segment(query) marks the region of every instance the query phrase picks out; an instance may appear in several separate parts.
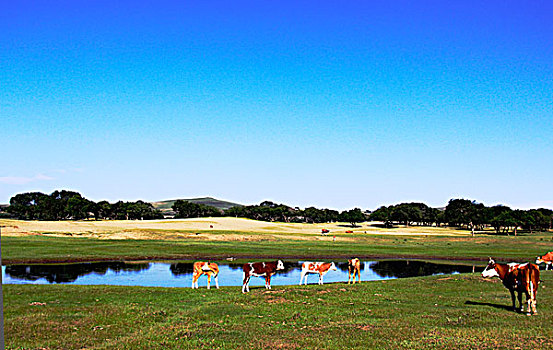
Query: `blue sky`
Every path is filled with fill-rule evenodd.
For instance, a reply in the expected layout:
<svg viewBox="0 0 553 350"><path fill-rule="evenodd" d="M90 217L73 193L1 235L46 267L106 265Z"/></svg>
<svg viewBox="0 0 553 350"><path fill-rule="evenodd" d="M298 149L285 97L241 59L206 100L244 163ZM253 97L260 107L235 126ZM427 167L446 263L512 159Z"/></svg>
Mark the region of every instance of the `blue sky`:
<svg viewBox="0 0 553 350"><path fill-rule="evenodd" d="M549 1L502 1L300 1L265 2L261 1L7 1L0 3L0 105L2 164L0 171L0 203L7 203L14 194L29 191L77 190L90 200L158 200L207 196L249 204L269 200L301 207L312 206L340 209L359 207L366 209L407 201L420 201L433 206L444 206L450 198L469 198L491 205L500 203L518 208L553 207L553 4Z"/></svg>

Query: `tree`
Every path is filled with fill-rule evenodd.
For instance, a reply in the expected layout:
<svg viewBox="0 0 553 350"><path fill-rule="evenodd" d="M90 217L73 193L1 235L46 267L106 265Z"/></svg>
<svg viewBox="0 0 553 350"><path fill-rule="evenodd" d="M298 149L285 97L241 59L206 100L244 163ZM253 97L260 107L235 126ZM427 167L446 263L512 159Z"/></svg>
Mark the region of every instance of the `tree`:
<svg viewBox="0 0 553 350"><path fill-rule="evenodd" d="M309 207L303 210L304 221L308 223L316 223L323 222L323 213L321 210L314 207Z"/></svg>
<svg viewBox="0 0 553 350"><path fill-rule="evenodd" d="M535 227L540 230L545 231L549 229L551 229L552 217L553 211L546 209L541 208L539 209L530 210L529 213L534 219L535 223Z"/></svg>
<svg viewBox="0 0 553 350"><path fill-rule="evenodd" d="M24 220L31 220L40 219L45 216L42 212L48 197L46 194L39 192L31 192L14 195L10 200L10 205L7 209L8 212L17 217Z"/></svg>
<svg viewBox="0 0 553 350"><path fill-rule="evenodd" d="M176 218L190 218L203 217L220 216L221 212L216 208L211 206L200 204L193 203L189 201L178 200L173 204L172 208L176 213Z"/></svg>
<svg viewBox="0 0 553 350"><path fill-rule="evenodd" d="M387 228L392 226L391 217L391 211L392 213L391 207L381 206L381 207L374 211L369 215L369 219L371 220L384 222L385 227Z"/></svg>
<svg viewBox="0 0 553 350"><path fill-rule="evenodd" d="M239 217L243 217L244 213L243 208L240 206L234 206L229 208L224 211L224 215L229 216Z"/></svg>
<svg viewBox="0 0 553 350"><path fill-rule="evenodd" d="M90 207L90 201L87 200L79 195L75 195L67 200L66 209L66 213L68 214L68 218L75 220L80 220L88 217L88 211Z"/></svg>
<svg viewBox="0 0 553 350"><path fill-rule="evenodd" d="M553 225L553 210L549 209L542 208L536 209L543 214L547 223L544 228L544 229L548 229L551 230Z"/></svg>
<svg viewBox="0 0 553 350"><path fill-rule="evenodd" d="M501 205L497 205L492 207L489 207L485 209L487 221L495 230L498 235L508 222L510 222L510 216L511 208Z"/></svg>
<svg viewBox="0 0 553 350"><path fill-rule="evenodd" d="M79 219L87 215L82 215L81 210L78 206L84 206L85 204L84 199L80 193L74 191L70 191L64 190L59 191L55 190L50 196L54 202L53 207L55 212L57 216L56 220L60 220L73 218L77 217ZM72 198L71 204L69 203Z"/></svg>
<svg viewBox="0 0 553 350"><path fill-rule="evenodd" d="M471 229L472 235L474 235L475 226L482 224L484 216L483 210L485 205L465 199L451 199L446 207L445 213L446 219L451 226L460 226L465 225Z"/></svg>
<svg viewBox="0 0 553 350"><path fill-rule="evenodd" d="M356 226L356 223L358 223L366 221L367 219L364 213L359 208L355 208L347 211L343 211L340 215L340 220L346 222L351 223L351 226L354 227Z"/></svg>
<svg viewBox="0 0 553 350"><path fill-rule="evenodd" d="M112 217L112 208L111 204L107 201L104 200L97 203L97 210L99 218L106 219L111 219Z"/></svg>

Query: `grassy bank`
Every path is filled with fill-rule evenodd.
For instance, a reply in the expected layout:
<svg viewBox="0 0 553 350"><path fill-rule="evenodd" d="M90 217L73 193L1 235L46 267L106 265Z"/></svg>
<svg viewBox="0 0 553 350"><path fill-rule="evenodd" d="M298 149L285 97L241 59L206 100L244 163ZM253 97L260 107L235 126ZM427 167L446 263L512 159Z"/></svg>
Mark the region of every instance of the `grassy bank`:
<svg viewBox="0 0 553 350"><path fill-rule="evenodd" d="M238 287L226 287L219 290L167 288L41 285L4 285L5 342L7 349L35 348L62 349L281 349L316 349L370 348L389 349L406 348L429 349L467 348L476 349L553 349L553 330L550 326L553 312L553 296L548 290L553 284L553 274L542 271L543 284L538 293L538 315L530 317L507 310L510 303L508 292L498 280L484 280L477 274L425 277L373 282L351 285L340 283L317 286L275 286L271 292L257 287L244 296Z"/></svg>
<svg viewBox="0 0 553 350"><path fill-rule="evenodd" d="M509 260L529 260L552 249L551 233L528 235L515 237L483 235L474 237L371 235L356 234L338 236L335 242L330 238L323 240L302 240L294 239L295 235L285 234L268 236L264 238L257 235L240 234L241 240L234 240L232 234L226 233L216 240L196 238L155 240L117 240L71 237L28 236L22 237L2 237L2 263L90 261L111 260L170 259L223 259L230 256L249 258L347 258L354 256L367 258L396 257L486 260L488 255Z"/></svg>

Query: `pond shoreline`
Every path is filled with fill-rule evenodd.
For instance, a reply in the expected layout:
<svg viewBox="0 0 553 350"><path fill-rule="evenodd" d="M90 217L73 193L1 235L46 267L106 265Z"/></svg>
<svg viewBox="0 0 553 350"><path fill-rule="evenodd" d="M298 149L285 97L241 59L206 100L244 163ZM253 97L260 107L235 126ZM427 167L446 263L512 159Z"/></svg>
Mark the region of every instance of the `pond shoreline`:
<svg viewBox="0 0 553 350"><path fill-rule="evenodd" d="M193 255L184 254L177 256L162 256L125 257L123 256L117 259L112 257L104 258L63 258L63 257L51 259L46 258L34 259L2 259L1 266L17 264L55 264L72 263L105 262L114 262L121 261L130 262L153 261L176 261L199 260L222 261L231 258L238 260L258 260L262 259L269 260L276 259L291 260L319 260L346 259L352 258L351 254L338 254L310 256L306 255L301 256L297 255L265 255L261 254L257 255L216 255L203 254ZM487 261L488 257L450 257L438 256L427 254L423 255L381 254L376 255L372 254L358 254L354 256L360 259L372 259L376 260L393 259L400 259L405 260L409 259L424 260L456 261L463 262L478 262ZM503 260L520 260L515 258L502 257Z"/></svg>

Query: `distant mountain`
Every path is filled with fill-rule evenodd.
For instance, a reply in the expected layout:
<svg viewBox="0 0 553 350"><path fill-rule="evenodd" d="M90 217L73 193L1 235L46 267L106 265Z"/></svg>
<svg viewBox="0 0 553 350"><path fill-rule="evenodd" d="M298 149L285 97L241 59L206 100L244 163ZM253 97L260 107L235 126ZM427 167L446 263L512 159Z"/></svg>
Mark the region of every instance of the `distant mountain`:
<svg viewBox="0 0 553 350"><path fill-rule="evenodd" d="M225 210L237 206L244 206L241 204L219 200L214 198L208 197L202 198L182 199L182 200L191 202L191 203L207 205L215 207L219 209ZM155 208L160 210L165 213L172 211L172 206L178 199L173 200L169 200L154 202L151 203Z"/></svg>

